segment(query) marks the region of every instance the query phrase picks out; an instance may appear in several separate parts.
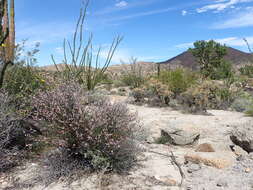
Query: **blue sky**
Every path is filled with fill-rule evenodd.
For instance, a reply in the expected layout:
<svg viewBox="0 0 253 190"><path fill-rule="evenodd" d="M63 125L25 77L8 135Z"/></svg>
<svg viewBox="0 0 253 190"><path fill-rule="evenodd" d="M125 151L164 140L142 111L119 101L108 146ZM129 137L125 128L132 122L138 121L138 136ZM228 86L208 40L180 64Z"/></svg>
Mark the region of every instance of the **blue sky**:
<svg viewBox="0 0 253 190"><path fill-rule="evenodd" d="M242 50L247 51L246 46L242 38L247 38L250 44L253 45L253 0L145 0L91 0L88 10L88 14L85 26L85 36L92 32L94 36L93 44L105 46L109 44L117 34L124 35L124 41L120 44L112 63L120 63L120 59L126 61L132 56L136 57L140 61L164 61L186 50L195 40L206 40L213 39L225 44ZM27 46L30 47L36 42L40 42L39 65L46 65L53 64L49 56L53 53L59 62L62 56L62 43L64 38L70 39L73 32L81 4L81 0L43 0L43 2L38 0L16 0L16 23L17 43L24 39L28 39Z"/></svg>

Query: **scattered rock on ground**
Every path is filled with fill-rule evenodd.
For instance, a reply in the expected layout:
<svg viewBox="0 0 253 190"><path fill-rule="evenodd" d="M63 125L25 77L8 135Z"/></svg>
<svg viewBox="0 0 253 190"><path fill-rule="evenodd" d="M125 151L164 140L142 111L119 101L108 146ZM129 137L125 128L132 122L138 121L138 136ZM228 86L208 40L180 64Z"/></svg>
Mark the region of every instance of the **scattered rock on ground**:
<svg viewBox="0 0 253 190"><path fill-rule="evenodd" d="M204 144L200 144L196 149L195 152L215 152L215 151L211 144L207 143L202 143Z"/></svg>
<svg viewBox="0 0 253 190"><path fill-rule="evenodd" d="M239 125L234 127L234 128L231 133L230 138L234 144L235 144L243 148L244 150L248 152L248 153L253 152L253 123L251 122L247 122L249 123Z"/></svg>
<svg viewBox="0 0 253 190"><path fill-rule="evenodd" d="M197 171L201 169L201 165L199 164L190 163L187 170L188 173L192 173Z"/></svg>
<svg viewBox="0 0 253 190"><path fill-rule="evenodd" d="M233 153L231 152L220 152L206 153L198 152L194 152L192 153L187 153L184 157L186 162L189 162L199 164L201 163L202 164L220 169L226 168L232 165L236 159Z"/></svg>
<svg viewBox="0 0 253 190"><path fill-rule="evenodd" d="M196 133L188 132L190 131L184 131L179 129L175 129L170 128L166 129L162 129L161 132L161 138L166 139L163 141L170 143L168 144L184 146L185 145L191 145L197 143L198 139L200 138L200 134Z"/></svg>

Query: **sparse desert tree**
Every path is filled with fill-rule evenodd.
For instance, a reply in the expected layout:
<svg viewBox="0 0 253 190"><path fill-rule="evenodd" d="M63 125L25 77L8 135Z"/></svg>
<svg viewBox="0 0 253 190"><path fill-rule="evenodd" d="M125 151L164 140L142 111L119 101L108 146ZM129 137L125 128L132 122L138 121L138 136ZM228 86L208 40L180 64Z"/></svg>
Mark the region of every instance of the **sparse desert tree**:
<svg viewBox="0 0 253 190"><path fill-rule="evenodd" d="M13 64L14 59L15 47L15 17L14 0L9 0L11 1L5 0L1 0L0 3L0 54L0 89L2 86L5 72L8 66L8 65ZM10 2L10 6L9 8L9 4Z"/></svg>
<svg viewBox="0 0 253 190"><path fill-rule="evenodd" d="M73 37L71 41L64 39L63 46L63 54L64 54L62 62L64 66L64 72L60 71L52 54L52 58L53 62L58 72L63 74L65 80L69 81L74 80L82 84L85 84L88 90L93 90L97 84L101 81L103 77L105 72L110 64L116 50L123 38L121 36L117 36L113 41L106 56L105 60L102 65L100 60L102 48L101 47L95 48L92 43L93 37L91 33L87 41L85 41L84 36L84 24L88 7L89 1L87 0L84 5L84 8L81 9Z"/></svg>
<svg viewBox="0 0 253 190"><path fill-rule="evenodd" d="M190 50L197 61L200 65L200 67L201 71L205 78L206 77L210 77L214 79L218 76L214 75L217 73L217 69L222 68L224 67L222 66L227 64L223 57L227 54L227 47L218 43L213 40L207 41L201 40L203 41L196 41L194 44L194 48L191 48Z"/></svg>

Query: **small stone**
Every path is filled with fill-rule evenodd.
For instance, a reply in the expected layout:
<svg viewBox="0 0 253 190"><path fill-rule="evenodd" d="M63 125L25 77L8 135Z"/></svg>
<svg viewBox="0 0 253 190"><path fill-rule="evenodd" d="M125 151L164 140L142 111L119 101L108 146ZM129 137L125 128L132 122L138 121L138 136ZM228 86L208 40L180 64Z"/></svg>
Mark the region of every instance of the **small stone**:
<svg viewBox="0 0 253 190"><path fill-rule="evenodd" d="M232 165L232 160L226 158L229 154L224 157L224 155L220 156L217 152L215 153L211 153L209 154L200 152L198 153L188 153L184 156L185 162L189 162L197 164L205 164L203 165L214 167L220 169L226 168ZM231 154L233 154L232 151Z"/></svg>
<svg viewBox="0 0 253 190"><path fill-rule="evenodd" d="M232 132L231 133L230 138L231 140L234 144L239 146L247 152L249 152L247 153L253 152L253 130L252 123L250 122L243 125L235 126Z"/></svg>
<svg viewBox="0 0 253 190"><path fill-rule="evenodd" d="M200 137L200 134L198 133L194 133L175 128L163 128L165 129L161 129L161 137L165 139L165 141L169 143L170 144L180 146L190 145L194 145L197 144Z"/></svg>
<svg viewBox="0 0 253 190"><path fill-rule="evenodd" d="M245 156L249 154L239 146L235 145L230 145L231 150L234 152L236 156Z"/></svg>
<svg viewBox="0 0 253 190"><path fill-rule="evenodd" d="M220 187L227 187L228 185L228 183L227 182L222 180L221 178L219 181L218 179L217 186Z"/></svg>
<svg viewBox="0 0 253 190"><path fill-rule="evenodd" d="M245 171L246 173L250 173L251 171L251 169L250 168L246 168Z"/></svg>
<svg viewBox="0 0 253 190"><path fill-rule="evenodd" d="M249 156L250 159L253 160L253 153L250 153Z"/></svg>
<svg viewBox="0 0 253 190"><path fill-rule="evenodd" d="M201 166L198 164L191 164L188 168L187 172L190 173L192 173L201 169Z"/></svg>
<svg viewBox="0 0 253 190"><path fill-rule="evenodd" d="M162 182L167 185L170 186L176 186L177 184L177 182L175 180L171 179L165 179L167 180L163 180Z"/></svg>
<svg viewBox="0 0 253 190"><path fill-rule="evenodd" d="M176 180L168 178L169 177L155 177L156 179L164 184L166 184L168 186L177 186L178 184L178 182Z"/></svg>
<svg viewBox="0 0 253 190"><path fill-rule="evenodd" d="M203 143L205 144L201 144L196 148L195 152L215 152L215 151L211 144L207 143Z"/></svg>

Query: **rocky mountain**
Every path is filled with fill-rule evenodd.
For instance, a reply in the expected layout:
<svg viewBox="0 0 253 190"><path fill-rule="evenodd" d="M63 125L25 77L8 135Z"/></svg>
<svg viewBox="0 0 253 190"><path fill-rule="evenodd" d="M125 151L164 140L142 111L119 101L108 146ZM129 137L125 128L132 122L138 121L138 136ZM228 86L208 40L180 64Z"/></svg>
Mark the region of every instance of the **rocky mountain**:
<svg viewBox="0 0 253 190"><path fill-rule="evenodd" d="M195 58L190 51L186 51L166 61L157 63L159 64L163 67L175 68L180 67L184 67L192 69L196 69L198 66L198 64ZM253 62L253 58L252 54L248 53L229 47L227 49L227 55L225 56L225 60L230 61L234 66L235 67L240 67L251 62Z"/></svg>

